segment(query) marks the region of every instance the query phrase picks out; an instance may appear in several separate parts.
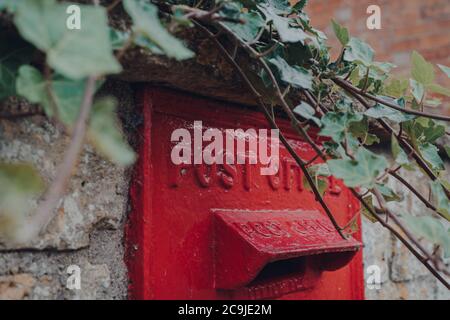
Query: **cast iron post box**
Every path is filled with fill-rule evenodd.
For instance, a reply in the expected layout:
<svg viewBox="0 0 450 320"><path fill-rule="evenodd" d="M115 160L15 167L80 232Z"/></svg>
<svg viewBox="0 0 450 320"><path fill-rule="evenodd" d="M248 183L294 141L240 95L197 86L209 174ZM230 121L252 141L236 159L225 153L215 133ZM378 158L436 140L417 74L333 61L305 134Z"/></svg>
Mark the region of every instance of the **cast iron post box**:
<svg viewBox="0 0 450 320"><path fill-rule="evenodd" d="M227 129L252 129L269 128L262 114L252 109L198 97L168 89L145 87L140 91L139 98L143 113L142 140L130 194L132 210L127 227L127 262L130 280L130 297L137 299L327 299L363 299L363 278L359 231L347 240L341 238L303 181L302 172L282 145L279 146L279 165L276 175L260 175L259 165L246 161L241 164L190 164L184 163L174 164L171 155L174 145L171 133L181 128L193 131L195 121L201 121L204 130L215 127L223 132ZM358 202L340 181L331 177L324 198L341 225L349 221L360 208ZM279 120L280 128L303 159L312 159L315 154L311 147L291 131L288 121ZM320 139L311 132L312 136L320 143ZM237 135L235 139L248 139Z"/></svg>

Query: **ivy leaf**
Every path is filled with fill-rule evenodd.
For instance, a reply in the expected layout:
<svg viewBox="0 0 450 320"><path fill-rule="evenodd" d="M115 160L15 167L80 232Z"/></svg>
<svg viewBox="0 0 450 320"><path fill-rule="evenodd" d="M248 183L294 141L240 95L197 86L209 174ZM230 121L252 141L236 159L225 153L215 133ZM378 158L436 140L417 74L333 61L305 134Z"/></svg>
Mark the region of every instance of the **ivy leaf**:
<svg viewBox="0 0 450 320"><path fill-rule="evenodd" d="M342 26L334 20L332 20L332 26L335 34L337 38L342 45L342 46L346 46L348 43L350 39L348 30L347 28Z"/></svg>
<svg viewBox="0 0 450 320"><path fill-rule="evenodd" d="M2 45L0 48L0 100L1 100L9 96L14 96L16 93L16 79L20 65L27 63L31 60L31 55L33 51L29 44L19 39L5 36L0 38Z"/></svg>
<svg viewBox="0 0 450 320"><path fill-rule="evenodd" d="M450 235L439 220L430 216L425 216L417 217L407 214L403 214L405 215L401 215L406 224L408 229L412 231L416 235L424 238L436 245L439 245L443 250L445 258L450 257Z"/></svg>
<svg viewBox="0 0 450 320"><path fill-rule="evenodd" d="M127 41L128 41L130 37L130 33L125 31L122 31L109 27L109 32L111 44L113 50L117 50L123 48Z"/></svg>
<svg viewBox="0 0 450 320"><path fill-rule="evenodd" d="M401 197L397 194L389 187L385 185L381 184L376 184L375 188L381 193L383 197L387 202L397 201L401 201L404 199Z"/></svg>
<svg viewBox="0 0 450 320"><path fill-rule="evenodd" d="M374 50L367 44L361 40L357 38L352 37L348 43L348 47L345 52L344 57L345 60L351 62L358 62L363 64L364 66L369 67L372 65L374 56Z"/></svg>
<svg viewBox="0 0 450 320"><path fill-rule="evenodd" d="M35 68L28 65L24 65L19 68L17 82L16 80L17 93L25 98L32 103L40 103L44 100L45 87L45 83L43 78L40 72ZM51 109L47 110L45 105L44 107L44 111L46 111L47 115L51 115Z"/></svg>
<svg viewBox="0 0 450 320"><path fill-rule="evenodd" d="M384 118L388 119L394 122L399 123L405 122L411 120L415 118L415 115L407 114L398 110L385 106L381 104L376 104L376 105L367 110L364 114L369 117L377 119ZM400 107L404 107L404 99L393 100L388 97L379 97L396 104Z"/></svg>
<svg viewBox="0 0 450 320"><path fill-rule="evenodd" d="M450 146L444 146L444 148L446 152L448 157L450 157Z"/></svg>
<svg viewBox="0 0 450 320"><path fill-rule="evenodd" d="M26 217L27 204L31 197L35 196L42 191L44 185L40 176L32 166L27 164L22 164L0 163L0 238L10 238L14 236L15 232L24 221Z"/></svg>
<svg viewBox="0 0 450 320"><path fill-rule="evenodd" d="M86 5L80 5L82 14L81 19L81 29L70 30L66 26L66 12L67 4L59 4L52 0L35 1L29 0L23 0L18 6L14 21L22 37L29 41L41 50L47 53L47 63L61 74L70 78L79 79L92 75L116 73L121 72L121 67L113 55L109 35L106 12L105 8Z"/></svg>
<svg viewBox="0 0 450 320"><path fill-rule="evenodd" d="M433 197L434 200L436 204L437 211L443 215L449 222L450 220L450 201L449 201L445 192L444 189L439 181L431 181L430 184L431 190Z"/></svg>
<svg viewBox="0 0 450 320"><path fill-rule="evenodd" d="M419 149L420 153L425 160L429 163L434 170L439 170L437 171L443 170L445 169L443 161L440 157L438 153L439 149L435 146L429 142L419 145Z"/></svg>
<svg viewBox="0 0 450 320"><path fill-rule="evenodd" d="M427 85L427 89L435 93L449 97L450 97L450 89L441 86L438 84L435 83Z"/></svg>
<svg viewBox="0 0 450 320"><path fill-rule="evenodd" d="M417 103L421 103L423 99L425 92L425 90L424 85L420 83L413 79L410 79L411 91L413 95L413 96Z"/></svg>
<svg viewBox="0 0 450 320"><path fill-rule="evenodd" d="M296 88L312 89L312 80L313 78L311 72L302 67L296 66L290 66L284 59L279 56L275 58L269 59L269 62L276 66L280 74L283 81L291 85Z"/></svg>
<svg viewBox="0 0 450 320"><path fill-rule="evenodd" d="M434 82L435 76L433 65L425 60L417 51L413 51L411 58L412 68L411 72L413 79L420 83L424 85L428 85Z"/></svg>
<svg viewBox="0 0 450 320"><path fill-rule="evenodd" d="M447 76L448 77L450 78L450 67L445 66L440 64L438 64L438 66Z"/></svg>
<svg viewBox="0 0 450 320"><path fill-rule="evenodd" d="M363 205L362 208L362 212L363 214L370 222L375 223L378 221L370 211ZM363 198L364 202L375 212L375 209L373 205L373 196L370 194L369 194Z"/></svg>
<svg viewBox="0 0 450 320"><path fill-rule="evenodd" d="M115 99L108 97L97 100L93 106L89 125L88 136L91 143L95 146L98 151L113 162L120 165L129 165L133 163L135 159L135 154L122 135L115 112L117 103Z"/></svg>
<svg viewBox="0 0 450 320"><path fill-rule="evenodd" d="M392 134L391 139L391 149L395 162L400 165L408 165L409 163L408 156L400 146L398 141L394 134Z"/></svg>
<svg viewBox="0 0 450 320"><path fill-rule="evenodd" d="M78 116L79 110L83 97L85 88L86 80L72 80L56 74L51 80L52 97L50 98L46 89L46 85L45 80L37 69L31 66L23 65L19 70L19 75L17 81L17 92L28 100L33 103L39 103L43 108L46 114L50 117L55 116L54 111L56 111L59 120L64 124L69 127L75 122Z"/></svg>
<svg viewBox="0 0 450 320"><path fill-rule="evenodd" d="M161 50L156 44L152 42L149 38L142 34L138 34L140 35L135 36L134 40L134 44L135 44L145 49L150 51L152 53L158 55L164 55L164 51Z"/></svg>
<svg viewBox="0 0 450 320"><path fill-rule="evenodd" d="M384 93L389 96L392 96L396 98L399 98L404 96L406 91L408 88L408 80L406 79L392 79L384 88Z"/></svg>
<svg viewBox="0 0 450 320"><path fill-rule="evenodd" d="M185 47L183 43L178 39L171 35L161 23L158 17L158 10L156 6L143 0L124 0L123 3L125 9L132 19L134 24L133 29L137 34L141 34L148 38L151 42L158 46L169 57L174 58L177 60L185 60L193 57L194 53Z"/></svg>
<svg viewBox="0 0 450 320"><path fill-rule="evenodd" d="M312 177L314 184L319 192L322 197L326 191L328 187L328 180L325 178L331 175L330 174L328 166L326 163L322 163L314 165L308 167L307 169L310 176ZM302 176L303 184L307 190L311 191L312 193L312 189L310 184L305 175Z"/></svg>
<svg viewBox="0 0 450 320"><path fill-rule="evenodd" d="M273 6L267 5L261 5L257 7L262 11L266 18L267 23L268 22L272 21L274 26L283 42L293 42L291 43L301 42L303 45L308 36L301 28L294 28L290 26L290 18L283 17L278 15L276 10Z"/></svg>
<svg viewBox="0 0 450 320"><path fill-rule="evenodd" d="M243 24L239 23L225 22L224 23L227 27L233 31L237 36L247 42L251 42L255 39L259 32L265 25L265 20L256 12L252 11L248 13L241 13L240 18L246 22Z"/></svg>
<svg viewBox="0 0 450 320"><path fill-rule="evenodd" d="M361 139L362 143L366 145L371 145L375 143L379 143L380 142L379 138L375 135L368 132L369 128L369 125L366 117L361 121L353 122L349 123L348 130L352 135L353 137Z"/></svg>
<svg viewBox="0 0 450 320"><path fill-rule="evenodd" d="M328 165L333 176L343 180L348 187L361 187L372 188L375 184L377 176L385 170L387 166L387 161L384 157L376 155L370 151L364 148L359 148L355 155L355 160L346 160L342 159L332 160L328 160Z"/></svg>
<svg viewBox="0 0 450 320"><path fill-rule="evenodd" d="M9 13L13 13L16 11L19 1L15 0L0 0L0 11L6 9Z"/></svg>
<svg viewBox="0 0 450 320"><path fill-rule="evenodd" d="M302 11L306 5L308 1L309 0L299 0L293 7L294 10L298 11Z"/></svg>
<svg viewBox="0 0 450 320"><path fill-rule="evenodd" d="M357 114L340 112L329 112L324 116L322 118L322 128L319 135L331 137L334 141L339 143L343 141L345 137L345 133L351 122L361 121L363 118L361 114Z"/></svg>
<svg viewBox="0 0 450 320"><path fill-rule="evenodd" d="M312 107L307 103L303 101L298 106L293 109L293 112L299 115L305 119L310 120L317 124L319 127L321 124L320 120L316 117L315 118L315 113L316 113L313 107Z"/></svg>

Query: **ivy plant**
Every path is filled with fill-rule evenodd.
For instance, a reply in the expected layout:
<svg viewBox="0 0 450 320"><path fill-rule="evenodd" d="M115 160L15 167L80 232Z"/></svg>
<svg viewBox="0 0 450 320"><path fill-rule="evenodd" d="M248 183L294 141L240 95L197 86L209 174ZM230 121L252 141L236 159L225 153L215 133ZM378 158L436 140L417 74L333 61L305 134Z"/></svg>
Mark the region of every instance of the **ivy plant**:
<svg viewBox="0 0 450 320"><path fill-rule="evenodd" d="M332 27L341 47L338 59L332 60L326 34L314 28L304 9L308 1L299 1L292 5L286 0L218 0L214 1L178 0L153 1L147 0L95 1L90 4L79 4L83 18L82 30L71 30L65 27L66 9L70 2L51 0L0 1L1 18L12 20L17 36L2 35L0 54L0 99L18 96L40 106L47 117L65 126L72 135L72 141L53 181L48 187L35 213L25 214L26 208L17 205L42 192L43 188L38 172L28 165L0 163L0 231L2 236L14 236L19 225L32 225L27 239L35 237L43 230L52 216L78 157L85 138L106 158L119 165L132 165L136 156L119 129L115 111L117 103L112 97L96 98L95 94L108 76L122 72L121 59L131 47L142 47L150 53L181 61L193 58L196 48L188 48L183 40L170 33L179 28L196 28L208 37L239 75L273 128L279 128L272 108L280 108L290 120L294 129L316 152L314 159L304 159L297 154L286 139L281 140L302 170L307 184L341 236L345 239L354 231L354 216L345 227L339 225L323 197L329 174L342 180L361 203L364 216L388 229L448 288L448 260L450 249L450 188L443 158L449 156L450 148L437 143L449 134L448 125L450 118L438 110L444 106L437 97L450 97L450 90L436 82L437 71L450 76L450 67L442 65L435 66L416 51L411 52L411 72L408 78L395 77L393 63L377 61L375 52L369 44L351 34L345 26L331 20ZM389 175L426 206L428 211L418 218L407 212L392 212L388 203L402 201L401 197L385 183ZM421 172L426 178L431 196L424 195L402 175L403 170ZM127 29L118 30L108 25L108 14L121 7L129 17L130 24ZM373 149L373 145L379 143L382 135L390 138L392 160ZM315 125L326 141L318 146L307 132ZM246 55L251 61L250 65L240 65L235 55ZM423 240L432 245L432 251L422 244ZM36 63L36 56L42 56L41 63ZM431 107L439 112L429 112Z"/></svg>

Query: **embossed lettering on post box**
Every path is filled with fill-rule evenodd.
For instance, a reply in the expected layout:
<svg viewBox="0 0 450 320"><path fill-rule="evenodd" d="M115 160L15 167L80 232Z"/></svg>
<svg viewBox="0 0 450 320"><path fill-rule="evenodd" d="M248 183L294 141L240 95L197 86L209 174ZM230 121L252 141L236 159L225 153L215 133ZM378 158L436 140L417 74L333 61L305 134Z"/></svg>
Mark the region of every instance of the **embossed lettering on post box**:
<svg viewBox="0 0 450 320"><path fill-rule="evenodd" d="M270 298L297 299L363 299L363 279L359 231L346 241L337 233L304 181L302 172L284 147L279 146L279 171L274 175L261 175L261 164L242 163L202 164L172 163L171 153L175 145L170 136L174 130L183 128L193 132L194 121L202 121L203 129L216 128L223 132L229 129L270 129L262 114L251 108L214 101L166 89L146 87L140 91L139 98L143 116L138 162L136 166L130 193L132 208L126 230L127 255L126 260L129 270L131 299L224 299L247 298L251 299ZM324 199L342 226L360 210L358 202L339 180L330 177ZM307 161L315 156L315 152L292 131L288 121L278 120L282 131L298 154ZM311 130L310 135L320 144L320 140Z"/></svg>

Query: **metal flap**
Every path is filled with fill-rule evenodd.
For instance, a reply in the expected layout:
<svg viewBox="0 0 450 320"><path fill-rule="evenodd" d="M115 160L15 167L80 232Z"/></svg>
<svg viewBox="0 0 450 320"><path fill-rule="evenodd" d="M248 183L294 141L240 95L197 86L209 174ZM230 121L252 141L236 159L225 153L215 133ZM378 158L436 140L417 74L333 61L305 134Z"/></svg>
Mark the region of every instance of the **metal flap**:
<svg viewBox="0 0 450 320"><path fill-rule="evenodd" d="M254 279L266 264L276 261L307 256L314 256L333 253L334 267L323 266L323 269L335 270L347 264L359 248L361 244L353 238L343 239L325 215L318 211L301 210L295 211L219 211L215 212L215 218L216 288L235 288L245 285ZM329 259L324 259L324 263L330 263ZM336 260L342 260L338 264Z"/></svg>

